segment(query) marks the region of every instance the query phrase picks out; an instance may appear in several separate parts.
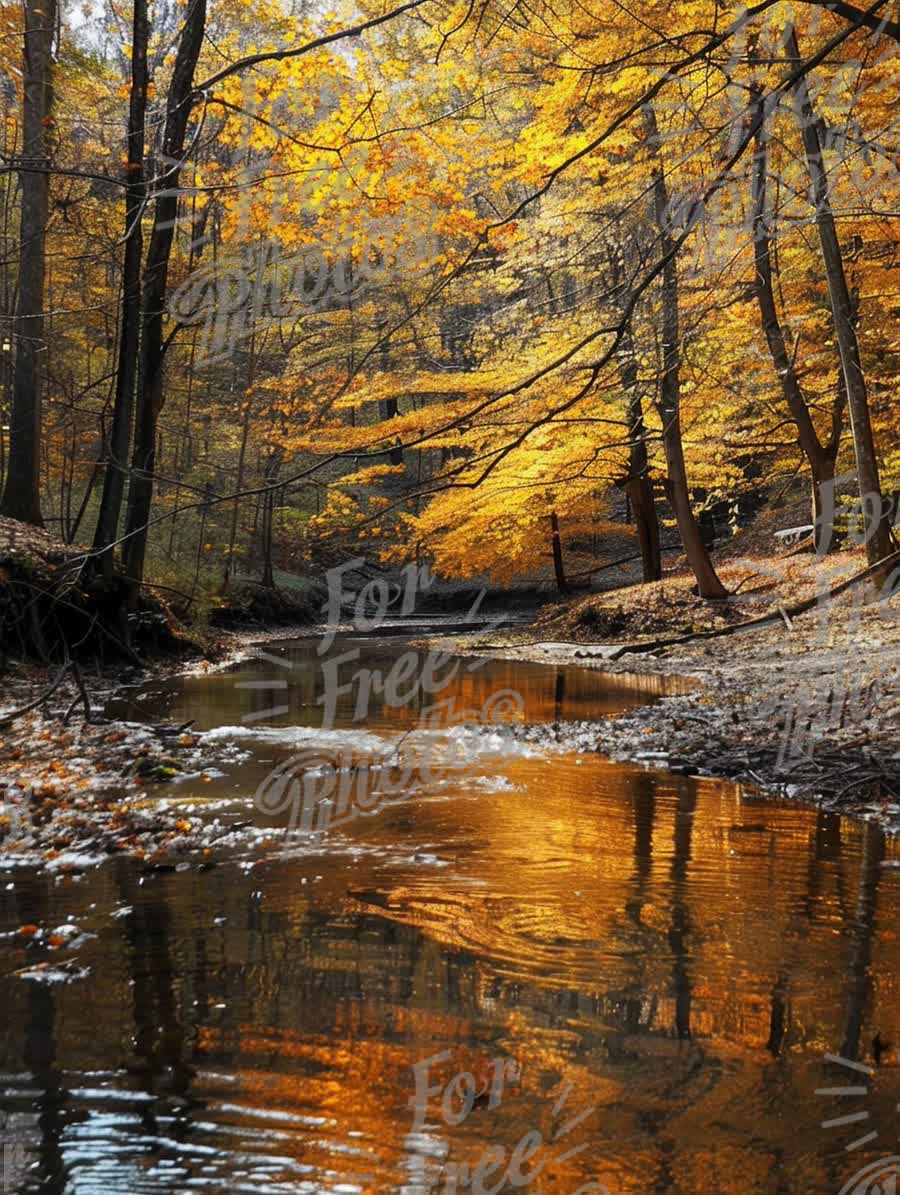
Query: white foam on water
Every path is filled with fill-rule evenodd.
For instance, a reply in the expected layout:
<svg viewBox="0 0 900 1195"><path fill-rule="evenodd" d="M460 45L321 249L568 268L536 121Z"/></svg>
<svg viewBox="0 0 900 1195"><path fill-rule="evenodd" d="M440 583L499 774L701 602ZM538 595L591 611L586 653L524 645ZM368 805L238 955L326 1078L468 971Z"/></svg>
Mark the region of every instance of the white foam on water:
<svg viewBox="0 0 900 1195"><path fill-rule="evenodd" d="M75 1088L68 1089L68 1096L75 1100L98 1101L110 1101L126 1103L153 1103L157 1098L153 1093L109 1087L95 1088Z"/></svg>
<svg viewBox="0 0 900 1195"><path fill-rule="evenodd" d="M474 778L469 782L470 786L486 792L521 792L525 791L523 786L513 784L507 776L499 775L497 776L483 776Z"/></svg>
<svg viewBox="0 0 900 1195"><path fill-rule="evenodd" d="M219 1112L229 1113L286 1123L292 1123L309 1127L314 1127L337 1123L327 1117L311 1116L280 1109L228 1103L219 1103L218 1108Z"/></svg>
<svg viewBox="0 0 900 1195"><path fill-rule="evenodd" d="M245 741L282 745L290 747L321 749L325 748L354 749L368 753L381 753L391 746L390 740L367 731L347 729L325 729L303 726L267 727L236 726L232 725L214 728L201 734L200 739L203 743Z"/></svg>
<svg viewBox="0 0 900 1195"><path fill-rule="evenodd" d="M79 851L74 849L61 851L56 857L47 861L45 865L48 871L58 871L64 868L72 868L78 870L86 870L105 861L108 856L98 853L92 853L88 851Z"/></svg>

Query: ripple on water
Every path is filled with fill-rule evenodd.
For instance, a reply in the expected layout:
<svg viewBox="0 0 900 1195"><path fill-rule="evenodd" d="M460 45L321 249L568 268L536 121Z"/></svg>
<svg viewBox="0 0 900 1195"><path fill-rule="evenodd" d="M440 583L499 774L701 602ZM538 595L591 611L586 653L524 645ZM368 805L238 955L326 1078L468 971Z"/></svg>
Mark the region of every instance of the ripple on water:
<svg viewBox="0 0 900 1195"><path fill-rule="evenodd" d="M475 1166L490 1145L510 1151L530 1132L541 1134L543 1195L573 1195L583 1183L601 1180L613 1195L653 1191L684 1195L826 1195L879 1155L894 1151L900 1070L890 1059L848 1100L815 1094L841 1082L822 1060L825 1052L867 1055L873 1034L900 1041L900 873L897 847L876 828L718 784L568 755L508 751L497 729L410 733L402 750L471 742L473 759L312 841L282 839L271 822L228 842L229 862L212 870L149 874L119 859L82 881L20 873L0 894L0 981L7 1031L0 1041L0 1108L24 1169L15 1191L110 1195L167 1191L364 1193L410 1191L423 1166L437 1195L451 1165ZM247 809L265 771L322 732L298 727L246 727L256 696L233 682L263 676L259 663L228 677L172 685L160 701L176 720L221 721L217 748L237 732L240 749L199 795ZM589 717L621 701L597 674L505 664L461 676L455 691L468 708L498 687L522 689L528 718ZM449 1125L433 1095L423 1124L414 1123L415 1064L446 1052L428 1073L439 1088L460 1070L485 1083L492 1059L515 1060L522 1070L499 1104ZM418 711L376 710L366 728L346 726L330 741L377 752L393 748ZM50 955L15 932L22 924L59 927L70 917L92 937ZM15 972L48 960L88 971L76 984L25 983ZM821 1124L860 1111L880 1134L870 1145L847 1151L862 1127ZM291 698L304 710L318 693L298 665L291 670ZM586 1111L590 1114L565 1137L558 1130Z"/></svg>

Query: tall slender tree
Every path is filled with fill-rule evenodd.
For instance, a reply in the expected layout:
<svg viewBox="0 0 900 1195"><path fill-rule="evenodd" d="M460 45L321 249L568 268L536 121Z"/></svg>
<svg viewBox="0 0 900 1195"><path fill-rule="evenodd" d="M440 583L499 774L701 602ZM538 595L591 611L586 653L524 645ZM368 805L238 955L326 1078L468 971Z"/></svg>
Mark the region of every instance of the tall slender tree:
<svg viewBox="0 0 900 1195"><path fill-rule="evenodd" d="M125 224L119 342L114 409L109 441L104 447L105 475L93 546L99 554L104 574L111 578L113 566L112 546L117 538L130 446L138 362L141 304L142 217L146 200L145 169L145 122L148 81L148 50L149 28L147 0L134 0L129 111L127 130Z"/></svg>
<svg viewBox="0 0 900 1195"><path fill-rule="evenodd" d="M167 101L167 112L160 158L162 165L162 184L156 192L153 224L143 278L141 317L141 342L138 374L134 443L126 525L125 563L131 586L133 603L143 575L153 490L158 417L163 404L163 372L166 348L163 332L169 262L178 210L178 188L188 126L194 95L194 75L203 41L206 19L206 0L190 0L181 33Z"/></svg>
<svg viewBox="0 0 900 1195"><path fill-rule="evenodd" d="M801 127L804 148L812 189L816 224L827 281L832 314L845 385L856 459L858 484L864 517L868 562L873 565L889 556L894 549L888 506L883 499L877 458L872 430L866 381L861 359L854 307L847 282L842 251L831 204L828 174L824 160L820 131L823 124L814 111L806 76L802 75L796 85L796 114ZM793 59L800 62L800 53L795 29L791 25L786 32L786 49Z"/></svg>
<svg viewBox="0 0 900 1195"><path fill-rule="evenodd" d="M43 527L40 497L40 462L43 382L45 373L44 308L46 245L50 182L50 144L53 126L53 43L57 19L56 0L24 0L23 93L23 150L20 161L21 210L20 219L18 297L14 325L15 362L13 376L9 463L0 514Z"/></svg>
<svg viewBox="0 0 900 1195"><path fill-rule="evenodd" d="M621 317L627 321L624 326L617 358L619 376L627 398L627 421L629 444L629 457L627 471L617 482L628 497L635 522L642 563L642 578L644 582L659 581L662 575L659 519L650 475L643 393L638 366L638 357L630 314L632 295L621 240L606 245L607 271L604 286L609 295L615 297Z"/></svg>
<svg viewBox="0 0 900 1195"><path fill-rule="evenodd" d="M827 491L828 484L834 482L836 460L840 444L847 389L841 380L833 400L829 433L824 442L819 436L803 391L795 359L789 350L787 339L778 311L773 280L771 216L767 199L769 164L769 137L764 103L759 97L755 106L755 153L752 178L753 202L754 288L765 336L786 404L797 429L798 443L810 467L816 552L825 555L833 546L833 500Z"/></svg>
<svg viewBox="0 0 900 1195"><path fill-rule="evenodd" d="M658 232L661 258L665 261L662 277L662 328L663 358L657 406L661 422L667 473L667 493L673 509L688 563L695 576L700 597L711 599L725 599L729 594L715 571L691 505L681 430L680 333L677 256L670 226L670 201L665 174L659 151L660 138L655 113L651 104L643 107L643 119L652 161L653 208Z"/></svg>

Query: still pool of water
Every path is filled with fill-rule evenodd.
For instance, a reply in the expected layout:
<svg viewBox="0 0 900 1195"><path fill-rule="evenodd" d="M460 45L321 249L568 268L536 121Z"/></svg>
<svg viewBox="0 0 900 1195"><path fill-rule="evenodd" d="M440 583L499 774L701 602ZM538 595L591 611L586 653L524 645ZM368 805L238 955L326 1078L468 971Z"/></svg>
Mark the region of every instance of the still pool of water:
<svg viewBox="0 0 900 1195"><path fill-rule="evenodd" d="M28 922L52 928L72 919L89 937L59 955L75 959L67 982L39 982L18 976L27 952L15 938L0 938L0 981L5 1013L0 1078L1 1190L13 1192L360 1192L539 1191L552 1195L648 1192L839 1193L855 1173L898 1152L900 1086L898 1001L900 851L876 828L716 783L519 745L487 728L432 732L439 747L459 735L496 741L367 814L334 825L320 838L284 838L274 823L246 849L210 868L154 873L119 859L80 877L16 873L0 882L0 932ZM223 726L221 777L159 788L160 798L242 815L266 829L251 800L260 780L304 744L322 745L322 675L314 644L297 642L224 673L152 684L118 708L151 721L193 719L201 731ZM474 711L500 689L520 693L527 722L604 716L662 693L583 669L466 660L438 697ZM424 696L399 708L374 695L364 724L354 720L354 692L339 700L331 732L362 755L416 743ZM339 675L343 683L361 664L387 674L409 645L343 639L328 654L360 650ZM888 1194L890 1181L862 1178L855 1190ZM875 1035L890 1046L874 1070L870 1044Z"/></svg>

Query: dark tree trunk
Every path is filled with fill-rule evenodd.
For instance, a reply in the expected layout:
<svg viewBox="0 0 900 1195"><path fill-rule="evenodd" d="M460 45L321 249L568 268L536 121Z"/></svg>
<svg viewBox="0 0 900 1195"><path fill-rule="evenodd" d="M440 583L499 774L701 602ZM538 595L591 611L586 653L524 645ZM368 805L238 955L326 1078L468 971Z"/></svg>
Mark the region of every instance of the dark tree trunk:
<svg viewBox="0 0 900 1195"><path fill-rule="evenodd" d="M388 421L399 416L399 406L397 398L390 398L385 401L385 416ZM400 445L391 448L389 455L389 464L396 465L402 464L404 459L402 446Z"/></svg>
<svg viewBox="0 0 900 1195"><path fill-rule="evenodd" d="M275 486L283 460L283 451L279 448L274 448L264 470L264 482L267 487L263 497L262 544L263 548L262 561L261 584L268 589L275 589L273 558L274 514L276 491Z"/></svg>
<svg viewBox="0 0 900 1195"><path fill-rule="evenodd" d="M692 509L684 457L680 419L680 337L677 263L669 223L669 196L664 172L659 157L659 138L655 115L651 106L647 104L643 110L644 123L654 159L653 172L654 211L659 233L660 253L666 259L662 279L662 318L663 362L658 403L667 468L667 493L675 514L680 536L690 568L695 576L700 596L706 599L725 599L728 595L714 568Z"/></svg>
<svg viewBox="0 0 900 1195"><path fill-rule="evenodd" d="M645 583L660 580L662 576L659 521L649 474L645 423L633 342L630 331L624 336L620 362L620 374L624 388L628 394L629 474L621 484L633 511L637 532L642 564L642 578Z"/></svg>
<svg viewBox="0 0 900 1195"><path fill-rule="evenodd" d="M626 486L632 505L635 519L642 565L642 579L645 583L659 581L662 575L659 524L655 502L649 477L645 475L631 476ZM632 471L636 467L632 461Z"/></svg>
<svg viewBox="0 0 900 1195"><path fill-rule="evenodd" d="M235 555L241 498L236 498L233 503L228 550L220 593L224 595L228 593L235 570ZM251 422L252 406L249 399L244 406L241 438L235 487L236 492L240 493L243 488L247 447Z"/></svg>
<svg viewBox="0 0 900 1195"><path fill-rule="evenodd" d="M562 595L566 595L569 591L565 572L558 517L554 509L550 514L551 528L552 551L555 577L558 592Z"/></svg>
<svg viewBox="0 0 900 1195"><path fill-rule="evenodd" d="M51 133L53 44L56 22L56 0L24 0L23 91L23 165L20 171L21 203L19 251L18 298L14 328L15 360L13 377L8 469L0 514L43 527L40 500L40 463L43 383L44 319L45 243L48 218L50 178L48 144Z"/></svg>
<svg viewBox="0 0 900 1195"><path fill-rule="evenodd" d="M768 346L788 409L797 428L798 443L810 466L812 482L812 502L816 553L823 556L834 547L833 502L828 500L827 483L833 483L843 421L846 388L840 384L833 408L831 433L826 444L820 441L810 414L778 314L774 291L770 232L768 228L767 184L768 176L768 143L763 101L759 100L756 106L755 156L753 174L753 225L755 268L755 291Z"/></svg>
<svg viewBox="0 0 900 1195"><path fill-rule="evenodd" d="M796 85L799 119L816 212L816 223L828 285L830 302L843 372L855 451L859 489L866 525L867 558L870 566L885 558L893 551L890 517L882 497L878 465L871 425L866 383L861 361L854 308L845 276L842 252L830 203L828 178L821 147L820 122L815 116L805 76ZM799 61L800 54L795 31L790 27L785 38L788 55Z"/></svg>
<svg viewBox="0 0 900 1195"><path fill-rule="evenodd" d="M163 331L169 260L177 216L178 200L177 191L188 123L192 107L194 73L202 45L206 18L206 0L190 0L178 48L167 104L167 114L160 160L165 181L155 201L154 220L144 272L141 317L141 344L137 386L137 408L126 526L125 563L132 587L131 600L133 605L143 574L153 490L157 422L163 402L163 369L165 350Z"/></svg>
<svg viewBox="0 0 900 1195"><path fill-rule="evenodd" d="M109 441L104 447L105 473L93 547L101 556L103 573L108 579L112 577L113 563L112 546L117 539L131 439L134 399L138 365L141 305L142 213L145 200L144 159L145 151L145 120L148 80L147 52L149 33L147 0L134 0L130 96L127 138L125 233L119 344L114 409Z"/></svg>
<svg viewBox="0 0 900 1195"><path fill-rule="evenodd" d="M387 318L382 314L377 318L376 325L377 332L381 342L380 353L381 367L386 373L390 367L390 339L387 333ZM399 404L396 396L384 400L384 421L389 421L399 416ZM403 451L402 446L391 447L388 458L391 465L403 464Z"/></svg>
<svg viewBox="0 0 900 1195"><path fill-rule="evenodd" d="M273 536L274 492L269 490L264 496L263 517L263 554L262 559L261 582L263 587L270 590L275 588L272 546L273 548Z"/></svg>

